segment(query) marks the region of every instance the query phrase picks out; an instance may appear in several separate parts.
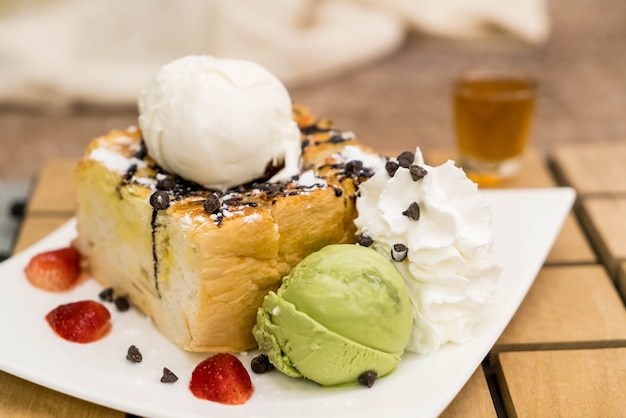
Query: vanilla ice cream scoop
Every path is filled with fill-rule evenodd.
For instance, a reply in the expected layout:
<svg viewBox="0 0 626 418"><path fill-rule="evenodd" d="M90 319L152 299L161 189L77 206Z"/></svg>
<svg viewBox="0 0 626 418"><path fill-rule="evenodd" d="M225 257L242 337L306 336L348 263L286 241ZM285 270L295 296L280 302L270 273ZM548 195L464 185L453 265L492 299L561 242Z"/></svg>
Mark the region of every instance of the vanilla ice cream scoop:
<svg viewBox="0 0 626 418"><path fill-rule="evenodd" d="M292 116L292 103L285 86L271 73L257 64L244 60L220 59L210 56L188 56L176 60L162 67L138 96L139 122L149 155L164 169L210 189L223 190L266 177L273 167L283 167L271 180L276 181L298 174L301 149L299 130Z"/></svg>

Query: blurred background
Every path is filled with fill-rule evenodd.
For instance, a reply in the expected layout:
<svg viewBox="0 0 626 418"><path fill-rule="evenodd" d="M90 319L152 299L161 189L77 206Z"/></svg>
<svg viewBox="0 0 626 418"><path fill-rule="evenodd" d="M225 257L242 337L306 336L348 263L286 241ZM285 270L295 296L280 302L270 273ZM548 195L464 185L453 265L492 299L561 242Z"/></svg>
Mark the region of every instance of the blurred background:
<svg viewBox="0 0 626 418"><path fill-rule="evenodd" d="M486 63L510 63L529 71L539 82L539 97L530 144L542 152L562 142L626 140L626 3L622 0L337 0L276 0L271 2L212 0L132 0L0 0L0 182L29 182L49 158L79 158L90 139L113 129L136 124L136 96L145 82L161 65L186 54L204 54L251 59L264 65L286 83L294 101L309 106L315 114L332 119L339 128L354 131L363 142L381 149L453 147L451 88L454 77L467 66Z"/></svg>

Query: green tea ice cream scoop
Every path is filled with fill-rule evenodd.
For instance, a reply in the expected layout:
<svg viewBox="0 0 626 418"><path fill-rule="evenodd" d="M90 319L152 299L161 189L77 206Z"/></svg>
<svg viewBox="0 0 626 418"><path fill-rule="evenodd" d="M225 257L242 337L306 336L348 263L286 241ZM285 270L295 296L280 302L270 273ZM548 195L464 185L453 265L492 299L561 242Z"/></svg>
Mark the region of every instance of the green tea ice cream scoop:
<svg viewBox="0 0 626 418"><path fill-rule="evenodd" d="M253 330L261 351L265 352L274 366L289 376L305 377L325 386L331 386L356 383L359 376L365 372L374 371L380 377L389 373L397 367L412 330L412 310L403 277L389 261L372 249L350 244L338 244L328 246L308 256L292 270L276 293L272 292L267 296L257 315L257 323Z"/></svg>

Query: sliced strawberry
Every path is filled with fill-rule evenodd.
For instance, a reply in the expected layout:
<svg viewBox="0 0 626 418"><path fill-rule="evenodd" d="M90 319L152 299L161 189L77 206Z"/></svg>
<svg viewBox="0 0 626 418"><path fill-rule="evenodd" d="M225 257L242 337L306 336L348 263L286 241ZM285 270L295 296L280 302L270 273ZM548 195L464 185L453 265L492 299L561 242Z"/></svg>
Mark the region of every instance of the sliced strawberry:
<svg viewBox="0 0 626 418"><path fill-rule="evenodd" d="M80 254L73 246L45 252L38 254L33 257L25 268L25 274L30 283L41 289L54 292L58 292L68 290L77 282L80 275Z"/></svg>
<svg viewBox="0 0 626 418"><path fill-rule="evenodd" d="M248 372L238 358L230 354L225 353L221 353L210 357L198 364L192 373L191 381L189 387L192 393L198 398L230 405L243 404L252 396L253 388Z"/></svg>
<svg viewBox="0 0 626 418"><path fill-rule="evenodd" d="M106 307L98 302L87 300L59 306L46 315L46 319L51 327L61 338L78 343L87 343L95 341L103 337L110 330L110 314Z"/></svg>

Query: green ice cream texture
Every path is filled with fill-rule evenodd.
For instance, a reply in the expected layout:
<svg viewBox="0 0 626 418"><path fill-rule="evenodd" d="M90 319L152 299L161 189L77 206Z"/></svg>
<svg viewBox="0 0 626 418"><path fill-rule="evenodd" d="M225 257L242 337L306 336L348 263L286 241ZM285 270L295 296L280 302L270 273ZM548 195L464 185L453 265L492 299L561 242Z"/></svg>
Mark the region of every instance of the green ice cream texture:
<svg viewBox="0 0 626 418"><path fill-rule="evenodd" d="M306 378L325 386L356 384L360 375L368 371L375 371L378 377L385 376L394 370L401 361L401 356L411 336L413 320L411 304L403 277L387 259L372 249L352 244L336 244L327 246L305 258L284 279L278 291L268 293L257 313L257 322L252 331L261 349L277 369L289 376Z"/></svg>

